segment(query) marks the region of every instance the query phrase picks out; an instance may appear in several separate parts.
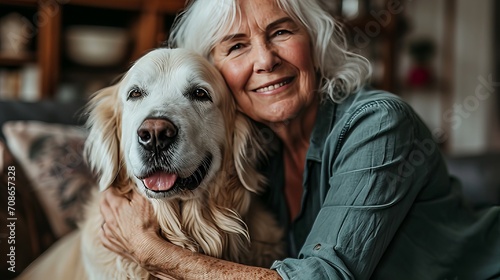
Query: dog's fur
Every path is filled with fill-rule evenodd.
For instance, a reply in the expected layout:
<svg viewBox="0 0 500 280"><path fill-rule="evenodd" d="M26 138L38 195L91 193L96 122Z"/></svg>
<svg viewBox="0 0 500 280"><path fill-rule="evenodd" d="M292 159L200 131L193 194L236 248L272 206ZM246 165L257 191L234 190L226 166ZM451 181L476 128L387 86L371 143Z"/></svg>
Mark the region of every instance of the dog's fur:
<svg viewBox="0 0 500 280"><path fill-rule="evenodd" d="M273 260L283 257L282 232L270 214L265 212L256 198L264 179L256 170L257 156L264 152L257 139L258 133L246 117L237 112L235 104L221 75L209 62L197 54L181 49L155 49L139 59L116 85L102 90L93 96L88 107L89 114L88 119L89 135L86 145L86 152L90 165L99 175L99 187L101 191L111 186L125 193L134 188L151 201L164 238L177 245L196 252L241 263L269 267ZM99 199L97 194L88 207L87 216L81 227L81 246L83 262L88 279L148 279L148 273L138 265L104 248L97 236L103 221L99 211ZM167 122L174 131L170 133L167 147L147 149L141 131L148 121ZM160 173L175 173L178 177L176 185L165 191L148 189L145 177ZM195 182L181 179L191 177Z"/></svg>

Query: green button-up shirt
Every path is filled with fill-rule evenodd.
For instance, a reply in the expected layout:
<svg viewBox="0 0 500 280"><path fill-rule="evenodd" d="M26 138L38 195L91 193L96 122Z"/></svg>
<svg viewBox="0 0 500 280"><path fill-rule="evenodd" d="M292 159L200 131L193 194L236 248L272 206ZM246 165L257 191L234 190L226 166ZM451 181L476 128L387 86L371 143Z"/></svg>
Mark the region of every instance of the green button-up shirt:
<svg viewBox="0 0 500 280"><path fill-rule="evenodd" d="M303 182L302 210L293 222L289 222L289 215L284 193L284 169L281 150L272 155L265 168L269 182L269 188L264 198L288 232L289 258L275 262L272 267L285 279L487 279L500 276L500 207L489 208L480 212L474 212L464 203L458 181L449 176L444 160L428 129L410 107L397 96L381 91L363 90L339 104L326 100L321 104L307 154Z"/></svg>

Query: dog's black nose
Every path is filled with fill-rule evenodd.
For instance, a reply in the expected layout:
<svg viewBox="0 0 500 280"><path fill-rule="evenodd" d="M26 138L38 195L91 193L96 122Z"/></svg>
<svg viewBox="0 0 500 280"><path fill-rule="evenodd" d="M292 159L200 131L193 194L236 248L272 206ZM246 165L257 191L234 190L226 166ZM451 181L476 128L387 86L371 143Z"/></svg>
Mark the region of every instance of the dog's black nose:
<svg viewBox="0 0 500 280"><path fill-rule="evenodd" d="M175 139L177 135L178 131L175 125L170 121L165 119L159 118L154 118L150 119L146 119L137 130L138 138L139 143L143 146L148 150L154 150L152 149L162 150L166 149Z"/></svg>

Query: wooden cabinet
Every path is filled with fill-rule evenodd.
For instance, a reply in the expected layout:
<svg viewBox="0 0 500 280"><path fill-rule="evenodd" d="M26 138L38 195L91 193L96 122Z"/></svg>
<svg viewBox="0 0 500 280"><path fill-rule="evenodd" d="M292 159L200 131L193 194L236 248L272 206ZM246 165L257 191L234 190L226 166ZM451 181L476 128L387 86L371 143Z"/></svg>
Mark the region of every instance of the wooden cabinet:
<svg viewBox="0 0 500 280"><path fill-rule="evenodd" d="M0 51L0 70L5 73L10 72L14 73L29 65L36 65L38 74L37 94L36 99L54 98L56 93L61 90L61 85L70 84L79 87L85 87L84 83L89 83L93 80L103 80L123 72L127 69L131 62L139 57L147 51L158 46L166 38L168 30L176 15L184 7L184 0L16 0L0 0L0 19L14 12L22 16L23 30L20 38L30 41L22 55L7 53ZM101 67L91 67L77 64L69 58L67 48L67 32L69 27L78 25L116 27L125 29L129 34L130 42L127 46L126 54L120 63L111 66Z"/></svg>

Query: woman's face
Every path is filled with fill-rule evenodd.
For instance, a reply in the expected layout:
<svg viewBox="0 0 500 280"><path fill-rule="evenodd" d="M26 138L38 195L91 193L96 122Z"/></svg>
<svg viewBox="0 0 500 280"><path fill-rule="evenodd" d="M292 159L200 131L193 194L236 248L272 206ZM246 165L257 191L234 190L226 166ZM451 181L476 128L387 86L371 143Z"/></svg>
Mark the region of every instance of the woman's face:
<svg viewBox="0 0 500 280"><path fill-rule="evenodd" d="M238 1L241 8L241 19L230 30L219 44L215 46L212 54L215 65L220 70L231 90L239 106L239 110L258 122L267 123L272 123L288 121L298 116L313 104L315 97L316 81L311 50L311 42L308 34L303 26L295 22L276 5L274 0Z"/></svg>

